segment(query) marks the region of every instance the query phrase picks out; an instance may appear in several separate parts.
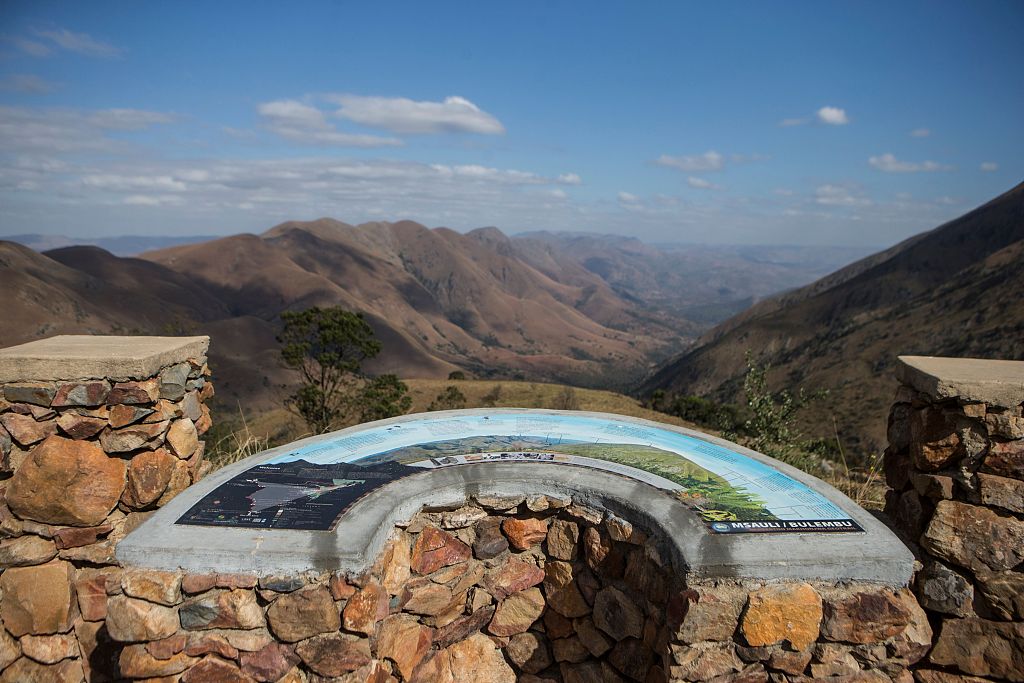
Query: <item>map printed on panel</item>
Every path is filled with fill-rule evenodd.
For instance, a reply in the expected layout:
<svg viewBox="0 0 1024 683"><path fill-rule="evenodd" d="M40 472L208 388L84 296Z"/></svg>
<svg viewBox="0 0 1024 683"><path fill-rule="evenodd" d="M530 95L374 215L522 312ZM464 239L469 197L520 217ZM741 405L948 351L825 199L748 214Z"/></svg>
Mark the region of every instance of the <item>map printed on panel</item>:
<svg viewBox="0 0 1024 683"><path fill-rule="evenodd" d="M469 467L482 462L546 463L603 470L646 483L670 495L698 515L711 533L859 532L864 530L837 506L817 492L764 463L698 437L629 421L587 416L501 412L488 415L429 417L381 426L301 444L222 483L177 520L177 524L273 529L332 530L344 512L361 497L392 481L436 468Z"/></svg>

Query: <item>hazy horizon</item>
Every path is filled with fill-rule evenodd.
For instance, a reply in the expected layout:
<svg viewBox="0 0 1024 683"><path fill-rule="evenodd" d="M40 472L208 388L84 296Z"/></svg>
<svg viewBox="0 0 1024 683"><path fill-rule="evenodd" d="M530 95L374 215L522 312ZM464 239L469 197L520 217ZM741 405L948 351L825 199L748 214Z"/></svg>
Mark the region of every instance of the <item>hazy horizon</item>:
<svg viewBox="0 0 1024 683"><path fill-rule="evenodd" d="M281 221L333 216L351 224L408 219L462 231L494 225L507 234L540 231L616 234L656 243L883 248L963 214L1018 184L1024 176L1024 90L1011 86L1024 59L1024 4L991 2L818 3L636 6L607 3L516 8L310 3L298 9L271 4L34 3L14 1L0 11L0 235L66 235L73 238L258 233Z"/></svg>

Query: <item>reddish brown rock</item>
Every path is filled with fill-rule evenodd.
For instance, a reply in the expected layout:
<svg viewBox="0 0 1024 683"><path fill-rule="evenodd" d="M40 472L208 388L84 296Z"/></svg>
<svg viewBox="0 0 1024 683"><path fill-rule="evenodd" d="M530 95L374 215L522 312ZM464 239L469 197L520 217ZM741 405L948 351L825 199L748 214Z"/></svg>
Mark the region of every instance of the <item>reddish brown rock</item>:
<svg viewBox="0 0 1024 683"><path fill-rule="evenodd" d="M54 530L53 539L57 548L61 550L86 546L95 543L113 530L113 525L106 523L97 526L89 527L67 527Z"/></svg>
<svg viewBox="0 0 1024 683"><path fill-rule="evenodd" d="M111 406L108 420L111 427L115 429L121 428L139 421L153 413L153 409L124 404Z"/></svg>
<svg viewBox="0 0 1024 683"><path fill-rule="evenodd" d="M489 517L478 523L475 527L475 539L473 545L473 553L479 559L484 560L493 558L508 550L508 542L501 530L502 519L498 517Z"/></svg>
<svg viewBox="0 0 1024 683"><path fill-rule="evenodd" d="M588 618L581 618L573 621L573 626L578 637L583 645L590 653L593 657L601 657L612 648L613 643L601 630L597 628L592 619Z"/></svg>
<svg viewBox="0 0 1024 683"><path fill-rule="evenodd" d="M87 621L101 621L105 619L107 614L107 606L106 577L101 575L89 577L80 577L74 584L80 612L83 619Z"/></svg>
<svg viewBox="0 0 1024 683"><path fill-rule="evenodd" d="M502 565L487 572L483 579L483 584L495 599L500 600L511 594L540 584L545 579L545 571L534 565L515 558L509 558Z"/></svg>
<svg viewBox="0 0 1024 683"><path fill-rule="evenodd" d="M0 541L0 567L19 567L43 564L57 555L57 548L53 541L32 535L26 535L19 537Z"/></svg>
<svg viewBox="0 0 1024 683"><path fill-rule="evenodd" d="M68 383L62 384L57 390L51 404L54 407L64 407L75 406L92 407L104 405L111 389L110 383L105 380L94 380L96 381Z"/></svg>
<svg viewBox="0 0 1024 683"><path fill-rule="evenodd" d="M614 668L633 681L644 681L654 661L654 653L639 640L630 638L617 642L612 651L608 656L608 661Z"/></svg>
<svg viewBox="0 0 1024 683"><path fill-rule="evenodd" d="M164 639L150 642L145 645L147 652L157 659L167 659L176 654L183 652L187 644L187 635L179 633Z"/></svg>
<svg viewBox="0 0 1024 683"><path fill-rule="evenodd" d="M884 641L903 632L909 623L912 615L899 595L885 589L880 589L876 591L856 592L841 591L826 596L823 607L823 620L821 626L821 635L825 640L853 643L871 643Z"/></svg>
<svg viewBox="0 0 1024 683"><path fill-rule="evenodd" d="M488 605L475 610L467 616L457 619L446 625L437 629L434 634L434 644L439 648L444 648L456 642L463 640L471 634L480 631L493 619L495 607Z"/></svg>
<svg viewBox="0 0 1024 683"><path fill-rule="evenodd" d="M164 492L170 482L177 460L174 456L162 449L140 453L131 459L127 472L127 484L121 499L129 507L135 509L142 509L156 501Z"/></svg>
<svg viewBox="0 0 1024 683"><path fill-rule="evenodd" d="M225 637L209 633L199 635L193 633L188 640L184 652L192 657L199 657L209 654L216 654L226 659L236 660L240 657L239 650L229 643ZM261 645L265 647L272 643L268 642ZM262 648L254 647L252 651L257 651Z"/></svg>
<svg viewBox="0 0 1024 683"><path fill-rule="evenodd" d="M547 522L543 519L528 518L524 519L512 518L507 518L502 523L501 527L511 546L520 551L526 550L542 542L547 537Z"/></svg>
<svg viewBox="0 0 1024 683"><path fill-rule="evenodd" d="M492 640L481 634L476 634L445 649L449 658L451 674L457 683L515 683L516 679L515 673L505 660L500 651L496 649Z"/></svg>
<svg viewBox="0 0 1024 683"><path fill-rule="evenodd" d="M198 664L193 666L181 676L180 683L253 683L254 679L240 671L236 665L225 661L215 656L211 655L201 660Z"/></svg>
<svg viewBox="0 0 1024 683"><path fill-rule="evenodd" d="M329 581L329 589L334 600L346 600L356 593L358 589L349 583L344 575L340 574L334 574Z"/></svg>
<svg viewBox="0 0 1024 683"><path fill-rule="evenodd" d="M582 643L577 635L574 634L568 637L552 640L551 645L554 659L558 662L565 662L578 663L586 660L590 658L590 653Z"/></svg>
<svg viewBox="0 0 1024 683"><path fill-rule="evenodd" d="M539 589L535 588L530 588L511 595L498 603L493 617L488 627L490 633L497 636L509 636L526 631L542 614L545 604L544 598Z"/></svg>
<svg viewBox="0 0 1024 683"><path fill-rule="evenodd" d="M1019 480L1024 480L1024 439L1010 441L993 441L980 469L981 472L1007 477Z"/></svg>
<svg viewBox="0 0 1024 683"><path fill-rule="evenodd" d="M109 457L93 443L51 437L36 448L11 479L7 491L7 505L20 517L46 523L74 526L95 526L101 523L116 505L125 484L126 467L123 461Z"/></svg>
<svg viewBox="0 0 1024 683"><path fill-rule="evenodd" d="M990 474L980 473L976 474L981 503L1017 513L1024 513L1024 481Z"/></svg>
<svg viewBox="0 0 1024 683"><path fill-rule="evenodd" d="M6 668L13 662L19 658L21 654L21 650L18 640L14 639L5 629L0 628L0 671Z"/></svg>
<svg viewBox="0 0 1024 683"><path fill-rule="evenodd" d="M1024 681L1024 623L995 622L976 618L950 619L944 621L938 638L929 656L929 661L934 664L952 666L968 674L1003 679L1015 682Z"/></svg>
<svg viewBox="0 0 1024 683"><path fill-rule="evenodd" d="M917 493L921 496L937 500L949 499L953 499L954 483L952 476L920 473L915 472L910 475L911 481Z"/></svg>
<svg viewBox="0 0 1024 683"><path fill-rule="evenodd" d="M73 591L71 583L73 572L71 565L62 561L56 560L43 565L5 570L0 576L0 616L6 629L15 636L22 636L26 634L42 635L68 631L73 615L72 607Z"/></svg>
<svg viewBox="0 0 1024 683"><path fill-rule="evenodd" d="M998 571L1012 569L1024 561L1024 522L1010 516L1002 515L988 508L970 505L956 501L939 501L933 517L921 539L922 546L932 555L977 572L987 570Z"/></svg>
<svg viewBox="0 0 1024 683"><path fill-rule="evenodd" d="M916 467L924 471L934 471L963 456L963 445L953 416L937 408L925 407L913 411L910 416L910 452Z"/></svg>
<svg viewBox="0 0 1024 683"><path fill-rule="evenodd" d="M817 640L823 615L822 599L808 583L770 585L751 594L741 625L741 630L748 644L754 646L763 646L786 642L790 643L795 650L804 650Z"/></svg>
<svg viewBox="0 0 1024 683"><path fill-rule="evenodd" d="M307 667L314 672L323 676L341 676L348 672L354 671L371 662L369 639L342 633L332 633L311 638L300 643L296 648L296 653Z"/></svg>
<svg viewBox="0 0 1024 683"><path fill-rule="evenodd" d="M182 652L178 652L165 659L159 659L146 650L144 645L126 645L119 659L121 675L127 678L155 678L159 676L171 676L179 674L192 665L196 663L196 659Z"/></svg>
<svg viewBox="0 0 1024 683"><path fill-rule="evenodd" d="M567 637L575 632L573 622L554 610L549 609L545 611L543 620L545 631L549 638L558 638Z"/></svg>
<svg viewBox="0 0 1024 683"><path fill-rule="evenodd" d="M453 599L452 590L447 586L434 583L426 579L417 579L407 584L404 589L399 603L404 611L415 614L433 616L440 614L445 611L451 606Z"/></svg>
<svg viewBox="0 0 1024 683"><path fill-rule="evenodd" d="M170 480L165 491L156 502L156 507L162 507L177 495L191 485L192 481L191 469L186 461L178 460L174 465Z"/></svg>
<svg viewBox="0 0 1024 683"><path fill-rule="evenodd" d="M376 623L385 617L389 611L389 597L387 592L381 585L374 582L370 582L348 600L343 612L343 625L346 630L367 635L373 634Z"/></svg>
<svg viewBox="0 0 1024 683"><path fill-rule="evenodd" d="M1024 621L1024 572L1016 571L984 572L979 574L977 578L978 591L982 597L988 609L996 619Z"/></svg>
<svg viewBox="0 0 1024 683"><path fill-rule="evenodd" d="M54 664L62 660L79 656L78 642L73 634L56 634L42 636L24 635L20 641L21 648L24 655L38 662L45 664Z"/></svg>
<svg viewBox="0 0 1024 683"><path fill-rule="evenodd" d="M739 618L747 600L747 591L741 588L730 586L696 586L677 597L684 602L679 606L677 618L672 622L678 625L675 638L685 643L694 643L704 641L724 641L731 640L738 626Z"/></svg>
<svg viewBox="0 0 1024 683"><path fill-rule="evenodd" d="M430 574L442 567L464 562L470 559L471 553L469 546L446 532L432 526L426 526L418 536L412 551L411 560L411 570L422 575Z"/></svg>
<svg viewBox="0 0 1024 683"><path fill-rule="evenodd" d="M25 403L45 407L49 407L57 390L54 384L46 382L21 382L5 384L2 388L3 398L12 403Z"/></svg>
<svg viewBox="0 0 1024 683"><path fill-rule="evenodd" d="M107 453L127 453L142 449L152 448L161 444L168 427L169 422L158 422L154 423L142 423L132 424L120 429L105 428L99 435L100 444Z"/></svg>
<svg viewBox="0 0 1024 683"><path fill-rule="evenodd" d="M240 658L240 665L241 671L260 683L277 681L291 670L300 660L290 647L277 643L271 643L258 651L243 653Z"/></svg>
<svg viewBox="0 0 1024 683"><path fill-rule="evenodd" d="M119 382L115 384L107 396L106 401L109 405L122 404L130 404L134 405L155 403L159 397L159 380L155 378L142 381Z"/></svg>
<svg viewBox="0 0 1024 683"><path fill-rule="evenodd" d="M409 580L411 572L411 555L409 537L403 532L396 538L389 540L385 547L380 559L381 569L381 583L391 596L398 595L404 585Z"/></svg>
<svg viewBox="0 0 1024 683"><path fill-rule="evenodd" d="M169 606L177 604L181 597L180 589L182 577L179 573L153 570L129 569L122 574L121 584L124 594L130 597L138 598L159 604Z"/></svg>
<svg viewBox="0 0 1024 683"><path fill-rule="evenodd" d="M328 589L323 586L313 586L280 597L272 602L266 612L267 621L273 634L282 640L291 643L324 633L336 632L341 626L341 617Z"/></svg>
<svg viewBox="0 0 1024 683"><path fill-rule="evenodd" d="M578 551L578 545L580 533L578 524L567 520L556 519L552 521L548 529L546 540L548 554L557 559L570 561L576 559Z"/></svg>
<svg viewBox="0 0 1024 683"><path fill-rule="evenodd" d="M591 612L591 607L584 597L574 577L572 565L567 562L554 560L546 563L543 587L548 605L551 609L568 618L573 618L585 616Z"/></svg>
<svg viewBox="0 0 1024 683"><path fill-rule="evenodd" d="M910 664L917 664L930 649L933 641L933 633L927 613L919 604L909 589L903 588L898 591L897 596L910 614L910 621L907 627L890 641L887 647L892 655L902 658Z"/></svg>
<svg viewBox="0 0 1024 683"><path fill-rule="evenodd" d="M643 630L644 616L634 601L617 588L610 586L599 591L595 600L593 618L596 626L616 640L622 640L628 637L641 638Z"/></svg>
<svg viewBox="0 0 1024 683"><path fill-rule="evenodd" d="M189 457L194 453L198 446L198 435L194 423L189 418L182 418L173 421L167 433L166 438L168 444L172 452L180 458L185 459Z"/></svg>
<svg viewBox="0 0 1024 683"><path fill-rule="evenodd" d="M255 594L252 590L236 589L235 590L210 592L188 600L181 605L178 613L182 629L190 630L201 630L221 628L230 629L254 629L265 625L263 610L257 602Z"/></svg>
<svg viewBox="0 0 1024 683"><path fill-rule="evenodd" d="M195 423L197 433L201 436L207 432L212 427L212 420L210 410L208 406L204 404L201 407L201 414ZM207 385L211 390L211 396L212 394L212 384Z"/></svg>
<svg viewBox="0 0 1024 683"><path fill-rule="evenodd" d="M171 608L154 604L147 601L119 595L111 597L108 601L106 626L111 638L119 642L136 642L157 640L169 637L178 631L179 623L177 613Z"/></svg>
<svg viewBox="0 0 1024 683"><path fill-rule="evenodd" d="M397 614L388 617L381 622L377 642L377 653L378 657L392 660L404 679L409 680L412 676L413 672L424 658L431 647L432 639L431 629L420 624L413 617Z"/></svg>
<svg viewBox="0 0 1024 683"><path fill-rule="evenodd" d="M56 419L57 427L68 436L73 439L87 439L99 433L103 428L107 426L107 420L100 418L80 415L74 412L66 412Z"/></svg>
<svg viewBox="0 0 1024 683"><path fill-rule="evenodd" d="M505 654L518 669L527 673L536 674L550 666L553 662L547 638L542 634L531 631L513 636L505 650Z"/></svg>
<svg viewBox="0 0 1024 683"><path fill-rule="evenodd" d="M12 664L0 674L0 683L81 683L84 677L84 671L80 659L71 659L62 661L54 665L47 665L38 663L23 656Z"/></svg>
<svg viewBox="0 0 1024 683"><path fill-rule="evenodd" d="M699 681L709 681L718 676L724 676L743 670L743 663L736 655L733 643L716 643L711 642L695 644L684 648L673 648L673 655L676 665L672 667L672 679ZM838 680L831 683L840 683Z"/></svg>
<svg viewBox="0 0 1024 683"><path fill-rule="evenodd" d="M0 423L13 440L24 447L34 444L56 433L57 429L56 422L51 420L37 422L32 416L15 413L5 413L0 416Z"/></svg>

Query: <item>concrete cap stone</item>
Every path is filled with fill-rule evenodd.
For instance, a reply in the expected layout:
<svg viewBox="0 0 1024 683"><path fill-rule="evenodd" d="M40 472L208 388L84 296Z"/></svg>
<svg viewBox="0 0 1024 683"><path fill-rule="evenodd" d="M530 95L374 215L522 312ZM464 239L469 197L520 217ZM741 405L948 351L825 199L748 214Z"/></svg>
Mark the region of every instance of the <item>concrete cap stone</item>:
<svg viewBox="0 0 1024 683"><path fill-rule="evenodd" d="M903 383L938 400L957 398L969 402L982 402L992 405L1008 408L1016 407L1024 403L1024 361L997 360L916 356L900 356L896 371L897 379Z"/></svg>
<svg viewBox="0 0 1024 683"><path fill-rule="evenodd" d="M11 347L0 349L0 383L34 381L63 381L108 378L118 381L149 378L156 375L163 367L191 359L205 359L209 344L209 336L177 337L140 336L60 335Z"/></svg>

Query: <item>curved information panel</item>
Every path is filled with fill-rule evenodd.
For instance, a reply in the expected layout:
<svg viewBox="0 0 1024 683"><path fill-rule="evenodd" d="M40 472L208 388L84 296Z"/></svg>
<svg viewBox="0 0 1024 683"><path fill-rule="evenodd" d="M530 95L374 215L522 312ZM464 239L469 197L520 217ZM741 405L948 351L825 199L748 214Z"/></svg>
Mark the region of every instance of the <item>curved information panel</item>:
<svg viewBox="0 0 1024 683"><path fill-rule="evenodd" d="M496 461L518 463L525 467L541 462L596 469L641 481L672 496L697 514L711 533L862 532L862 528L842 510L819 493L765 463L704 439L624 418L522 411L456 416L436 415L377 425L277 450L283 453L240 473L205 496L177 520L176 524L271 529L332 530L346 510L364 495L390 482L435 468L470 467L477 463Z"/></svg>

